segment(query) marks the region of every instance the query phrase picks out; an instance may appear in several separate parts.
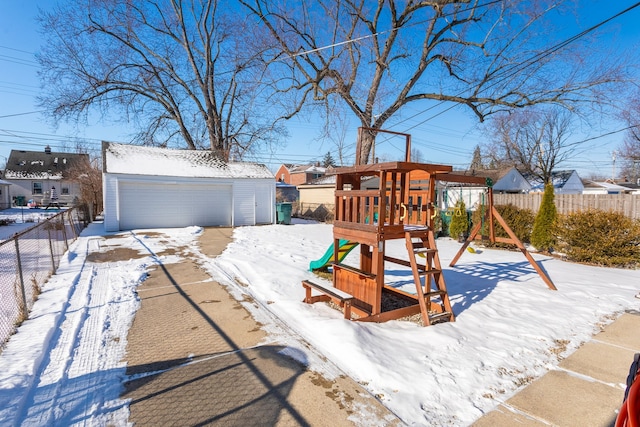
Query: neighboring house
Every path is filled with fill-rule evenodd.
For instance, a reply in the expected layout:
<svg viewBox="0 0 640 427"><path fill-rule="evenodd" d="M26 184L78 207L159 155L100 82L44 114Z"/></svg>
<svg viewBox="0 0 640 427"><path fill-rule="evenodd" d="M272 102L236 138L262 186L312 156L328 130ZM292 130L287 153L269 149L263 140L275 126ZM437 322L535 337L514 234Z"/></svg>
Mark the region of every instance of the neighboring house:
<svg viewBox="0 0 640 427"><path fill-rule="evenodd" d="M459 200L463 201L467 210L475 210L480 206L488 203L487 196L487 186L480 186L476 184L465 184L457 182L448 183L448 182L439 181L436 186L437 208L445 212L450 212L454 210L455 206ZM459 171L453 171L454 174L459 175L473 176L486 178L490 180L492 184L493 191L497 193L522 193L528 191L530 185L514 167L505 169L490 169Z"/></svg>
<svg viewBox="0 0 640 427"><path fill-rule="evenodd" d="M198 150L177 150L102 142L103 162L104 224L106 231L113 231L146 228L166 228L192 226L237 226L275 223L275 183L273 174L263 165L254 163L226 162L218 158L212 151Z"/></svg>
<svg viewBox="0 0 640 427"><path fill-rule="evenodd" d="M493 191L496 193L527 193L531 190L532 186L531 182L524 177L514 166L510 168L502 170L479 171L482 173L486 173L493 180Z"/></svg>
<svg viewBox="0 0 640 427"><path fill-rule="evenodd" d="M631 182L627 181L619 182L618 185L622 186L628 189L630 194L636 195L640 195L640 179L638 179L636 183Z"/></svg>
<svg viewBox="0 0 640 427"><path fill-rule="evenodd" d="M585 181L584 186L583 194L622 194L633 193L633 189L626 186L621 185L608 182Z"/></svg>
<svg viewBox="0 0 640 427"><path fill-rule="evenodd" d="M310 182L323 176L327 173L327 168L322 167L318 164L312 165L290 165L282 164L278 169L275 175L276 180L279 182L292 185L296 185L305 184Z"/></svg>
<svg viewBox="0 0 640 427"><path fill-rule="evenodd" d="M12 206L10 194L10 189L11 183L7 181L0 179L0 210L7 209Z"/></svg>
<svg viewBox="0 0 640 427"><path fill-rule="evenodd" d="M333 210L335 202L336 175L329 175L313 180L308 183L297 186L299 193L299 200L302 210L305 206L308 208L313 208L324 204L328 210Z"/></svg>
<svg viewBox="0 0 640 427"><path fill-rule="evenodd" d="M71 179L71 171L85 167L89 167L89 154L79 154L59 152L52 152L48 145L43 151L39 152L30 151L12 150L8 159L3 179L11 184L11 195L13 203L25 206L29 200L45 207L49 202L52 188L55 187L58 198L58 204L68 206L73 204L75 198L80 196L80 187L78 183Z"/></svg>
<svg viewBox="0 0 640 427"><path fill-rule="evenodd" d="M515 167L504 170L483 170L477 171L477 175L486 176L492 179L494 193L531 193L544 191L544 183L536 176L518 171ZM554 186L555 194L581 194L584 187L582 181L575 170L568 170L564 171L556 171L552 172L551 180Z"/></svg>
<svg viewBox="0 0 640 427"><path fill-rule="evenodd" d="M554 187L554 194L582 194L584 189L582 181L575 170L566 170L564 171L554 171L551 175L551 181ZM530 193L540 192L544 192L544 183L538 178L532 175L524 174L522 175L528 180L531 185Z"/></svg>

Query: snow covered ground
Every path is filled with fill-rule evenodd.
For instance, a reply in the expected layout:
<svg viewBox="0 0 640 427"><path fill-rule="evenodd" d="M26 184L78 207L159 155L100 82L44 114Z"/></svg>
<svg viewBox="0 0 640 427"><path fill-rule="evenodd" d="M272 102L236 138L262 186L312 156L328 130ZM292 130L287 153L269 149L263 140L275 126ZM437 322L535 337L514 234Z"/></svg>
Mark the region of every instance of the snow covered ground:
<svg viewBox="0 0 640 427"><path fill-rule="evenodd" d="M11 237L15 234L34 226L35 225L60 212L59 209L46 210L42 209L30 209L26 207L14 207L0 211L0 219L6 219L11 221L10 224L0 226L0 242L5 240Z"/></svg>
<svg viewBox="0 0 640 427"><path fill-rule="evenodd" d="M233 241L217 259L198 255L214 279L228 286L234 296L249 294L256 303L246 306L271 334L269 338L304 352L307 347L296 344L304 341L375 395L409 425L468 425L548 370L626 309L640 309L638 271L578 265L547 257L535 255L559 290L550 291L520 252L483 249L475 254L465 253L455 267L445 267L445 276L457 321L424 328L409 322L395 321L379 324L344 321L341 313L324 304L304 305L302 279L321 280L308 270L309 262L322 256L332 239L331 225L295 221L294 225L278 225L235 228ZM177 258L147 257L123 262L100 264L85 262L87 255L96 249L102 225L93 223L71 247L56 275L46 284L29 320L22 325L0 356L0 424L18 425L125 425L128 417L127 401L118 399L126 369L120 361L126 347L126 334L138 304L135 291L150 264L175 262ZM158 230L168 236L166 245L176 247L194 242L201 230L196 226L182 229ZM410 292L414 286L409 269L388 265L387 281ZM447 266L461 245L449 239L437 240L443 266ZM124 233L118 238L110 238L108 242L143 252L143 246L133 233ZM391 256L406 257L403 241L388 242L387 251ZM335 376L316 354L308 356L312 369ZM357 265L356 250L344 261Z"/></svg>

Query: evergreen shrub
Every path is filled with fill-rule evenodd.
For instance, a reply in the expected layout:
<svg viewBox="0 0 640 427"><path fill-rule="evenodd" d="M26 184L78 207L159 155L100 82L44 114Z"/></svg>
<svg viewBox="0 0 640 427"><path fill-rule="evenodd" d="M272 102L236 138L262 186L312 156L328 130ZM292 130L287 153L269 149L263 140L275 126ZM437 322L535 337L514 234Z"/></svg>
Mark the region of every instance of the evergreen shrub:
<svg viewBox="0 0 640 427"><path fill-rule="evenodd" d="M546 251L551 252L556 244L558 216L554 201L554 188L552 184L546 184L543 195L540 208L536 216L531 234L530 242L534 247L540 251Z"/></svg>
<svg viewBox="0 0 640 427"><path fill-rule="evenodd" d="M640 266L640 221L631 219L618 212L610 212L591 209L586 211L572 213L561 217L559 225L559 248L570 261L593 264L611 267L627 267L636 268Z"/></svg>
<svg viewBox="0 0 640 427"><path fill-rule="evenodd" d="M455 206L454 211L452 215L451 220L449 227L449 234L451 238L458 239L461 235L466 237L469 230L469 222L468 215L466 210L466 206L463 200L458 200Z"/></svg>

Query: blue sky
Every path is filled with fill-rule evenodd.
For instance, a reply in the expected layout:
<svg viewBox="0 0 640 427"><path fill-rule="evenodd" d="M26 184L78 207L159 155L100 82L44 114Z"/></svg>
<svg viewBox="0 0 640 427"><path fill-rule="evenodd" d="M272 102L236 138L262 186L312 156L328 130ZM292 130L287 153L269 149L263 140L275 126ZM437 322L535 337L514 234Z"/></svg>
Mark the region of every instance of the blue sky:
<svg viewBox="0 0 640 427"><path fill-rule="evenodd" d="M128 142L132 132L123 125L103 125L96 119L88 126L80 129L61 123L56 126L48 121L39 111L34 98L40 89L34 56L43 42L35 20L38 7L49 8L54 1L26 0L0 0L0 165L4 163L11 149L40 151L48 144L55 150L63 150L65 141L75 138L86 139L92 148L99 149L101 140ZM411 133L414 147L420 150L424 162L450 164L457 168L464 168L470 163L474 147L484 141L484 136L475 118L466 108L456 107L441 114L450 105L444 105L430 110L408 109L404 111L402 125L392 127L392 131ZM256 160L263 162L274 171L280 163L302 163L319 160L330 150L337 159L335 144L328 142L321 143L314 137L319 133L320 125L311 123L306 119L295 119L287 123L292 136L285 146L272 153L258 153ZM624 135L620 132L592 140L581 145L580 153L560 167L564 169L577 169L581 176L586 177L593 173L608 177L614 172L613 151L617 149ZM605 45L620 46L632 53L640 48L640 7L610 23L603 29L608 35L597 40ZM578 22L582 30L636 3L635 1L608 1L594 0L581 2L584 6L578 8ZM576 141L609 133L625 127L622 123L607 121L591 129L585 129L584 133L573 135ZM347 131L347 139L355 142L357 125ZM351 151L345 161L352 162ZM67 147L71 149L74 143L67 143Z"/></svg>

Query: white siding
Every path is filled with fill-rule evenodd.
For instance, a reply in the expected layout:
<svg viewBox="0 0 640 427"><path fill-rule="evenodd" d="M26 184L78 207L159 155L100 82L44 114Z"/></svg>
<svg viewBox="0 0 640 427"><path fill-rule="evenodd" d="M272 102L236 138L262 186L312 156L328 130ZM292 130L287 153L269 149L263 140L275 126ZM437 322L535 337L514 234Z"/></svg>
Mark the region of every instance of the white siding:
<svg viewBox="0 0 640 427"><path fill-rule="evenodd" d="M275 184L271 181L267 181L267 183L258 183L256 186L256 205L255 224L270 224L275 222Z"/></svg>
<svg viewBox="0 0 640 427"><path fill-rule="evenodd" d="M238 226L275 223L275 181L271 179L239 179L234 181L234 189L233 202L234 208L233 225Z"/></svg>
<svg viewBox="0 0 640 427"><path fill-rule="evenodd" d="M239 180L234 183L233 200L234 209L233 210L233 226L255 225L255 189L254 182L250 180Z"/></svg>
<svg viewBox="0 0 640 427"><path fill-rule="evenodd" d="M105 173L103 181L104 199L104 223L106 231L145 228L183 227L192 225L207 226L235 226L274 222L275 184L274 179L225 179L143 176Z"/></svg>
<svg viewBox="0 0 640 427"><path fill-rule="evenodd" d="M118 217L118 194L117 190L118 182L118 178L110 174L103 174L103 216L104 226L106 231L120 231Z"/></svg>
<svg viewBox="0 0 640 427"><path fill-rule="evenodd" d="M231 226L231 185L203 183L199 184L170 182L168 183L132 182L122 181L119 186L120 214L120 230L143 228L183 227L194 225L205 226Z"/></svg>

